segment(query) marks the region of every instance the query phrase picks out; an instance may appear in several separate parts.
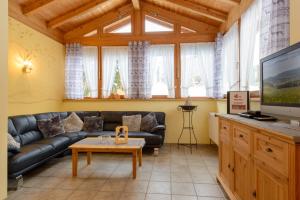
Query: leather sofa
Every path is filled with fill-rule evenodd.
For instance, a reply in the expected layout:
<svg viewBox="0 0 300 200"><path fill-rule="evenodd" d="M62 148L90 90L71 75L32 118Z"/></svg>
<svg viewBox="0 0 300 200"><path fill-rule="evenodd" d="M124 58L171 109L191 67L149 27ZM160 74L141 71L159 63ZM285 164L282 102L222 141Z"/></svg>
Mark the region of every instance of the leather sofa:
<svg viewBox="0 0 300 200"><path fill-rule="evenodd" d="M101 112L97 111L84 111L75 113L83 120L85 116L102 116L104 121L104 127L102 132L91 132L91 133L82 131L78 132L61 134L51 138L44 138L37 126L37 120L48 119L60 115L62 120L72 113L70 112L61 112L45 113L30 115L14 116L8 117L8 131L15 139L17 141L21 143L21 148L19 153L8 152L8 173L10 178L15 178L38 166L52 158L63 154L68 148L72 144L87 137L96 137L102 135L109 135L114 136L115 132L114 131L116 127L122 124L122 115L131 115L140 114L144 116L150 112L145 112L125 111L121 112L117 111L105 111ZM146 132L129 132L129 137L145 138L146 143L145 147L154 148L159 148L164 144L165 130L165 114L161 112L155 112L159 126L156 127L154 131L150 133Z"/></svg>

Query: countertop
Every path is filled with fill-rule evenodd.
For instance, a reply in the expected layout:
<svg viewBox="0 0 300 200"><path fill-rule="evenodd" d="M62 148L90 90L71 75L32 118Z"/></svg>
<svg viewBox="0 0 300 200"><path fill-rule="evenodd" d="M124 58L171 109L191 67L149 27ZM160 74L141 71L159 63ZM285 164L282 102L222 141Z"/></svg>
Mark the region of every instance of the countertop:
<svg viewBox="0 0 300 200"><path fill-rule="evenodd" d="M300 143L300 127L291 126L287 123L279 121L274 122L274 121L269 122L263 121L259 121L252 119L241 117L237 115L227 114L217 114L217 116L227 119L235 121L242 124L246 125L262 130L276 134L281 137L294 141L294 143Z"/></svg>

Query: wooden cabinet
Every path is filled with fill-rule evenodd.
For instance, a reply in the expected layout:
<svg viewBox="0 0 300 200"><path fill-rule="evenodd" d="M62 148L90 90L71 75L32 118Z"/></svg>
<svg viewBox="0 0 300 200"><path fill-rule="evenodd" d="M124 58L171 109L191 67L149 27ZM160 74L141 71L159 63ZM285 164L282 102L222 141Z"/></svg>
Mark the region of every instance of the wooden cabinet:
<svg viewBox="0 0 300 200"><path fill-rule="evenodd" d="M265 129L262 130L255 126L251 126L244 123L239 123L239 121L220 117L219 123L219 174L217 178L221 184L231 200L300 200L300 196L297 192L297 187L300 194L300 179L296 177L300 176L296 169L300 169L300 155L297 154L300 150L299 146L290 138L281 135Z"/></svg>

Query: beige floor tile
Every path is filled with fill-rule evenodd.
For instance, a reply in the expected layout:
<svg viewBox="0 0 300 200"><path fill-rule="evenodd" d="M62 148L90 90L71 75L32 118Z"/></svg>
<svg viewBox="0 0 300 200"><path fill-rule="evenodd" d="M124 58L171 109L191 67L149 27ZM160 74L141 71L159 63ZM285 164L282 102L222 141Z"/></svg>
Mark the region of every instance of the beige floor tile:
<svg viewBox="0 0 300 200"><path fill-rule="evenodd" d="M125 192L143 193L146 193L147 192L148 184L150 182L146 181L132 180L129 180L127 183L125 188Z"/></svg>
<svg viewBox="0 0 300 200"><path fill-rule="evenodd" d="M146 196L146 200L171 200L171 195L163 194L147 194Z"/></svg>
<svg viewBox="0 0 300 200"><path fill-rule="evenodd" d="M102 188L101 187L101 191L118 192L124 191L126 185L128 181L126 180L107 180L104 184Z"/></svg>
<svg viewBox="0 0 300 200"><path fill-rule="evenodd" d="M151 175L151 176L150 180L153 181L171 181L171 175L169 171L168 172L160 171L153 171Z"/></svg>
<svg viewBox="0 0 300 200"><path fill-rule="evenodd" d="M179 195L196 195L195 188L194 190L194 185L191 183L178 183L172 182L172 194Z"/></svg>
<svg viewBox="0 0 300 200"><path fill-rule="evenodd" d="M156 182L153 181L149 182L149 185L147 193L151 193L166 194L171 194L171 186L170 182L162 182L158 181Z"/></svg>
<svg viewBox="0 0 300 200"><path fill-rule="evenodd" d="M94 196L93 200L118 200L120 199L121 193L115 192L96 192L98 193Z"/></svg>
<svg viewBox="0 0 300 200"><path fill-rule="evenodd" d="M59 184L58 184L56 188L63 189L77 189L84 181L84 179L76 178L65 178L67 179L63 179L65 180Z"/></svg>
<svg viewBox="0 0 300 200"><path fill-rule="evenodd" d="M227 200L225 198L221 198L211 197L198 197L198 199L196 200Z"/></svg>
<svg viewBox="0 0 300 200"><path fill-rule="evenodd" d="M67 190L57 189L56 189L48 191L43 197L43 200L66 200L73 192L73 190Z"/></svg>
<svg viewBox="0 0 300 200"><path fill-rule="evenodd" d="M141 193L122 193L120 197L120 200L144 200L146 195L147 194Z"/></svg>
<svg viewBox="0 0 300 200"><path fill-rule="evenodd" d="M190 176L189 171L187 171L183 173L175 172L176 173L171 173L171 181L174 182L183 182L188 183L188 182L192 183L193 181L191 175Z"/></svg>
<svg viewBox="0 0 300 200"><path fill-rule="evenodd" d="M212 184L194 184L197 195L197 196L214 197L219 197L223 198L224 196L222 191L218 185Z"/></svg>
<svg viewBox="0 0 300 200"><path fill-rule="evenodd" d="M80 190L78 191L74 191L68 198L68 200L90 200L94 198L96 196L97 192L95 191L84 191Z"/></svg>
<svg viewBox="0 0 300 200"><path fill-rule="evenodd" d="M100 191L105 183L105 180L97 179L87 179L76 189L81 190L93 190Z"/></svg>
<svg viewBox="0 0 300 200"><path fill-rule="evenodd" d="M177 195L172 195L172 200L197 200L197 196L191 196Z"/></svg>

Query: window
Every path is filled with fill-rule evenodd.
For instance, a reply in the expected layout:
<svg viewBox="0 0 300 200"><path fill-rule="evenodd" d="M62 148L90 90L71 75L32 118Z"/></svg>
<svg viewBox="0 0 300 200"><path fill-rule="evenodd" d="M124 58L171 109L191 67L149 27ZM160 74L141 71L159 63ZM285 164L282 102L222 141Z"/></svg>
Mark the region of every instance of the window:
<svg viewBox="0 0 300 200"><path fill-rule="evenodd" d="M149 54L150 71L151 81L151 95L154 96L156 95L161 96L167 96L170 98L174 98L175 96L174 83L174 45L153 45L150 47Z"/></svg>
<svg viewBox="0 0 300 200"><path fill-rule="evenodd" d="M222 53L221 58L222 70L222 90L223 94L227 94L227 91L235 90L239 90L239 65L238 67L239 59L239 38L238 23L236 22L224 36L223 39Z"/></svg>
<svg viewBox="0 0 300 200"><path fill-rule="evenodd" d="M173 24L169 23L159 19L153 18L155 17L147 16L146 14L145 19L145 32L173 32L174 28Z"/></svg>
<svg viewBox="0 0 300 200"><path fill-rule="evenodd" d="M104 27L103 30L104 33L130 33L132 32L131 21L131 16L127 16L119 20Z"/></svg>
<svg viewBox="0 0 300 200"><path fill-rule="evenodd" d="M212 96L213 88L213 78L214 56L214 43L196 43L192 44L181 44L181 97L197 97Z"/></svg>
<svg viewBox="0 0 300 200"><path fill-rule="evenodd" d="M259 90L260 74L260 22L261 4L261 0L255 0L246 12L242 15L241 20L241 30L240 34L241 50L240 49L241 55L241 63L240 67L241 81L241 90L248 90L252 91Z"/></svg>
<svg viewBox="0 0 300 200"><path fill-rule="evenodd" d="M112 95L127 95L128 87L128 47L102 47L102 82L103 80L102 89L103 97L106 98L110 97Z"/></svg>
<svg viewBox="0 0 300 200"><path fill-rule="evenodd" d="M83 46L82 51L83 73L84 93L84 97L97 98L98 96L98 48L94 46Z"/></svg>

